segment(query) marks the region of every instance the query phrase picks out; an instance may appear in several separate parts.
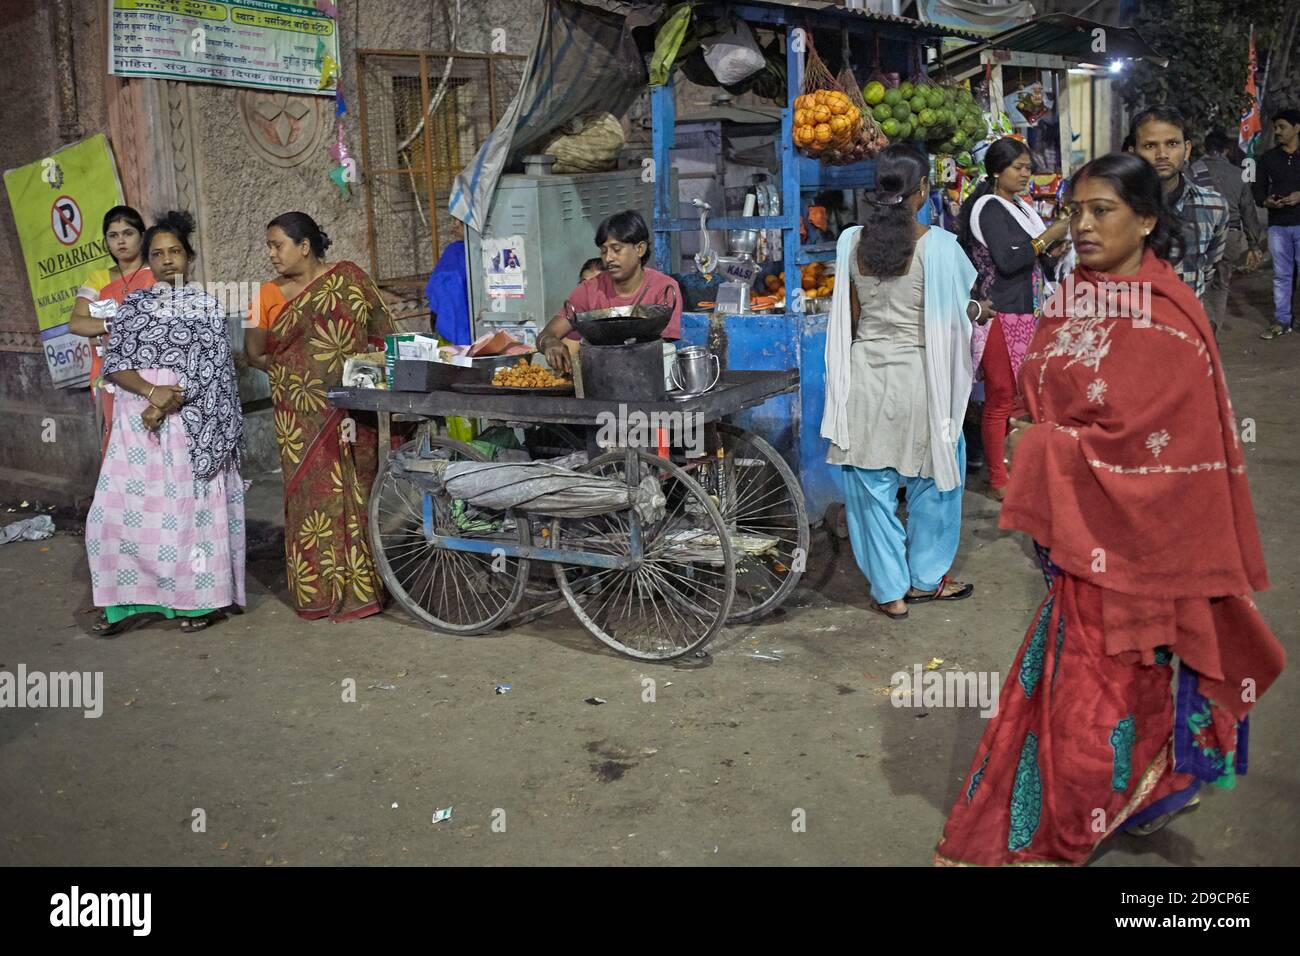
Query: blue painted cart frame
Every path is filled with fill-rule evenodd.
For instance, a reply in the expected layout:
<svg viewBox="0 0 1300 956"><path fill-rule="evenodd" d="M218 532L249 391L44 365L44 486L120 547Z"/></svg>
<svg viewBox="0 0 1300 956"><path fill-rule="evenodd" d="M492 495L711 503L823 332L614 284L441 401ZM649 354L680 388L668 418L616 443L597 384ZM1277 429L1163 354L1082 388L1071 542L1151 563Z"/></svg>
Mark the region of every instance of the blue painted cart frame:
<svg viewBox="0 0 1300 956"><path fill-rule="evenodd" d="M833 7L818 10L784 5L755 3L700 5L696 15L734 16L751 23L786 30L787 104L781 111L780 141L782 214L773 216L722 216L708 220L710 229L781 229L786 298L784 314L730 316L689 313L683 317L683 342L711 347L727 369L799 368L801 391L739 416L737 423L761 435L778 448L795 470L803 487L810 519L819 522L831 504L843 501L839 469L825 464L827 442L819 436L824 403L826 314L803 314L799 267L812 262L834 260L835 243L804 244L800 237L800 222L805 210L805 198L819 191L868 189L875 184L875 162L870 160L846 166L827 166L798 152L793 144L793 103L803 84L804 54L790 41L794 31L803 27L845 31L879 38L883 68L906 70L914 42L948 36L979 39L930 25ZM676 110L672 72L666 85L651 88L653 161L656 172L652 231L657 268L670 274L679 271L671 251L671 234L699 229L698 218L681 218L669 170L675 140ZM928 221L929 206L924 206L919 219Z"/></svg>

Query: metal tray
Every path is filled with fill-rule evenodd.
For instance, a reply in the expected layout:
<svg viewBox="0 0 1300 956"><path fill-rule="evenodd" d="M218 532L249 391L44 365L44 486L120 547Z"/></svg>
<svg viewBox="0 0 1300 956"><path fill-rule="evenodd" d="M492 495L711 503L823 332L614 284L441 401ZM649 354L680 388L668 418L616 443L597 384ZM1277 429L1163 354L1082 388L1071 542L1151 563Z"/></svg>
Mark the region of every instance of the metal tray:
<svg viewBox="0 0 1300 956"><path fill-rule="evenodd" d="M450 390L467 394L488 395L527 395L558 396L573 395L576 390L572 383L562 386L528 388L530 387L500 386L489 383L469 382L456 382L449 385Z"/></svg>

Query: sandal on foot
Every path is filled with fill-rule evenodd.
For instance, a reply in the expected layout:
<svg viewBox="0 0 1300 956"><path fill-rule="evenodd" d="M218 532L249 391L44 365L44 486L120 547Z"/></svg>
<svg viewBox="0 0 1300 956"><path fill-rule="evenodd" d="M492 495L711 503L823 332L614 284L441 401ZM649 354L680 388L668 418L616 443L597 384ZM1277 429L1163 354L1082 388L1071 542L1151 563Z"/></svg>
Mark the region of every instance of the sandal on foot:
<svg viewBox="0 0 1300 956"><path fill-rule="evenodd" d="M1160 816L1145 824L1125 829L1124 833L1134 836L1143 837L1149 836L1165 828L1176 816L1194 809L1200 804L1200 796L1194 796L1182 807L1170 813Z"/></svg>
<svg viewBox="0 0 1300 956"><path fill-rule="evenodd" d="M195 633L206 629L225 618L225 614L220 611L215 611L201 617L186 617L181 619L180 630L185 633Z"/></svg>
<svg viewBox="0 0 1300 956"><path fill-rule="evenodd" d="M903 620L908 618L909 614L907 610L900 612L892 612L879 602L872 600L869 606L873 610L893 620Z"/></svg>
<svg viewBox="0 0 1300 956"><path fill-rule="evenodd" d="M949 583L949 578L945 575L934 592L915 595L907 595L902 599L909 604L918 604L939 601L953 601L962 600L968 597L973 593L974 585L969 583L951 582L955 585L960 585L956 590L949 594L942 593Z"/></svg>
<svg viewBox="0 0 1300 956"><path fill-rule="evenodd" d="M112 639L142 624L162 619L162 615L155 613L145 613L132 615L110 624L106 614L101 612L99 618L91 628L91 636L101 639Z"/></svg>

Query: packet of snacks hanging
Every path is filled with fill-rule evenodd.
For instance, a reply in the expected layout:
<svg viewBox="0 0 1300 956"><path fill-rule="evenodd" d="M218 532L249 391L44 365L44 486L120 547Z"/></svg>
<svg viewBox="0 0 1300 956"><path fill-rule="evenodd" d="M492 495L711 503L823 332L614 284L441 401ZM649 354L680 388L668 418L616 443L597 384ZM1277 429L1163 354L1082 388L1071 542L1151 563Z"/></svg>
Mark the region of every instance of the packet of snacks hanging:
<svg viewBox="0 0 1300 956"><path fill-rule="evenodd" d="M801 95L796 97L794 105L793 136L795 146L808 156L838 162L842 161L842 153L851 145L862 127L862 114L840 87L816 51L809 35L808 52Z"/></svg>

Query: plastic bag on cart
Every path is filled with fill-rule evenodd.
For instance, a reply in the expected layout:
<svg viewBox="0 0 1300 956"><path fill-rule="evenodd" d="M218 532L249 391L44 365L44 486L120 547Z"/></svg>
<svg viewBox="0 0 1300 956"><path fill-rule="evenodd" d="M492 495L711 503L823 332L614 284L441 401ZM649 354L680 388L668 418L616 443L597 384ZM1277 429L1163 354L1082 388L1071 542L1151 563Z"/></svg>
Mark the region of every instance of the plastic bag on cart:
<svg viewBox="0 0 1300 956"><path fill-rule="evenodd" d="M495 511L514 510L557 517L587 517L632 508L644 522L653 523L663 519L667 501L655 476L648 476L633 490L621 480L580 473L545 462L507 463L452 462L397 453L393 458L394 471L424 489L480 509Z"/></svg>

